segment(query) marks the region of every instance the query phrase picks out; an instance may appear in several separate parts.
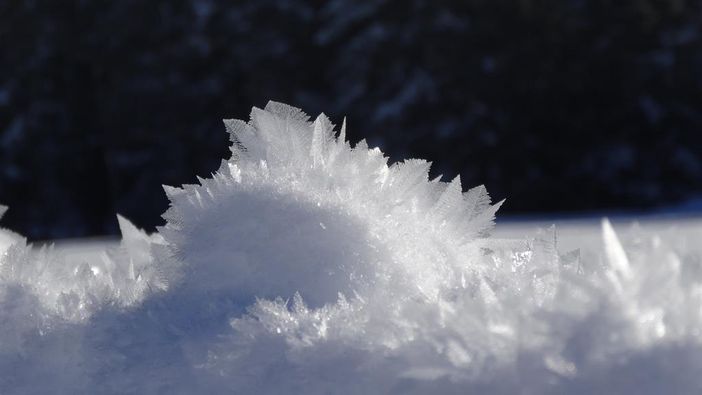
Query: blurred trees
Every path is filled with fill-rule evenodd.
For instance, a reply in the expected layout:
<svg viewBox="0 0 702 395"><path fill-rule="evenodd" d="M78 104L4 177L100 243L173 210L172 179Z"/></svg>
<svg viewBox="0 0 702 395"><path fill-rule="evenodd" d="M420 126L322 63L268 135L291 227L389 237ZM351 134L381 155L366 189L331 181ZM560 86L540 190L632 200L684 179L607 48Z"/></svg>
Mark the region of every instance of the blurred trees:
<svg viewBox="0 0 702 395"><path fill-rule="evenodd" d="M396 159L418 156L434 161L434 171L450 177L460 172L465 185L484 183L496 198L509 197L503 210L517 212L649 207L699 194L702 189L702 8L699 1L685 0L621 2L602 0L539 1L356 1L250 0L235 3L202 0L148 1L0 1L0 201L11 206L4 224L37 239L115 233L114 212L120 212L148 229L156 225L167 203L159 185L193 182L195 175L209 175L228 152L221 118L246 118L251 105L263 106L268 99L288 102L314 115L322 110L338 122L347 115L351 139L366 138Z"/></svg>

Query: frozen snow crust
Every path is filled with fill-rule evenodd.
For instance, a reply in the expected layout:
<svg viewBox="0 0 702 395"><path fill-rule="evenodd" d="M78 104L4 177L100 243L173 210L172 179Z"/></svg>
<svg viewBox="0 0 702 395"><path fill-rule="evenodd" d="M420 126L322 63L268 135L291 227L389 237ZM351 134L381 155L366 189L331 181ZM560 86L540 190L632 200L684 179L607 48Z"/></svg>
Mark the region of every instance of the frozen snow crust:
<svg viewBox="0 0 702 395"><path fill-rule="evenodd" d="M496 209L482 186L464 192L458 178L450 183L428 179L429 162L410 160L390 165L379 149L368 149L364 141L352 148L345 140L345 125L337 136L324 114L312 122L299 110L273 101L263 109L253 108L250 122L224 121L232 139L232 155L211 178L180 188L164 187L172 205L164 216L168 223L154 235L145 235L120 216L122 244L87 258L46 247L34 248L20 236L0 229L0 394L67 393L359 393L532 393L700 393L702 389L702 258L702 229L651 231L634 227L619 236L605 219L598 240L584 240L579 250L560 251L553 227L527 239L505 240L489 237Z"/></svg>

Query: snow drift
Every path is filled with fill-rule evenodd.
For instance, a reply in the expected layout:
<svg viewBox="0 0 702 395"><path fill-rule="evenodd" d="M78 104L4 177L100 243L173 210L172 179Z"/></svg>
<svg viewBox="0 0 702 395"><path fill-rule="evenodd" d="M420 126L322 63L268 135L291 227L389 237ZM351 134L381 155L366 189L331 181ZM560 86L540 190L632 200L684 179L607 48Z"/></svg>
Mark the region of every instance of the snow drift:
<svg viewBox="0 0 702 395"><path fill-rule="evenodd" d="M210 391L217 393L629 393L692 393L702 391L700 335L702 326L702 230L651 232L634 227L619 236L604 219L599 240L584 240L580 249L561 252L554 227L521 239L499 239L490 236L496 210L483 186L463 191L459 178L449 183L428 179L429 162L415 159L389 165L381 151L362 142L352 147L345 140L345 124L337 135L324 114L312 122L299 110L273 101L263 109L253 108L250 122L224 121L232 139L232 155L211 178L180 188L164 187L172 206L164 215L167 224L154 235L145 235L120 216L122 244L86 258L49 247L35 248L10 231L0 231L0 393L192 393Z"/></svg>

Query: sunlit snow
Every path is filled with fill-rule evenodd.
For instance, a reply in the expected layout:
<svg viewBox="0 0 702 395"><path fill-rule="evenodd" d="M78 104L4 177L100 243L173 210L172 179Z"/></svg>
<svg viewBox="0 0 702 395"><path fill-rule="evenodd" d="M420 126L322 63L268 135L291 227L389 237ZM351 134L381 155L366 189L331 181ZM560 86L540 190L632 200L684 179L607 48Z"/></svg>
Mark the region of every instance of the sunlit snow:
<svg viewBox="0 0 702 395"><path fill-rule="evenodd" d="M702 227L699 222L571 224L553 227L529 224L493 226L494 215L501 203L493 204L483 186L465 191L458 178L449 183L428 179L429 162L414 159L390 165L381 151L362 142L352 147L345 140L345 124L338 132L323 114L312 122L299 110L273 101L264 109L253 108L250 122L224 121L232 139L232 155L212 177L181 188L164 187L171 204L164 227L148 236L119 216L123 239L118 243L34 247L12 232L0 229L0 393L290 393L318 394L339 393L582 393L699 393L702 389Z"/></svg>

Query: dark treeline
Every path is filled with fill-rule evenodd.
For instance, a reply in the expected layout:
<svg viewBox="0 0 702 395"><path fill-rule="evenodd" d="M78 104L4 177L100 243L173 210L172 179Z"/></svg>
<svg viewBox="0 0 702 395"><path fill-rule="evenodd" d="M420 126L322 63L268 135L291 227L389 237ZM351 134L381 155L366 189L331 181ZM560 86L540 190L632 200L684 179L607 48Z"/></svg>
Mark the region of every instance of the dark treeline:
<svg viewBox="0 0 702 395"><path fill-rule="evenodd" d="M394 160L417 156L434 162L433 172L451 178L460 172L465 187L484 183L495 198L509 197L503 212L517 213L612 209L643 209L686 200L702 191L702 12L700 1L511 0L385 1L354 1L251 0L234 3L202 0L45 1L0 1L0 202L11 206L4 224L35 239L113 234L117 231L114 215L118 211L148 230L159 224L167 203L160 184L178 185L212 173L229 150L221 118L247 118L251 105L263 106L269 98L301 107L313 116L324 110L337 124L347 115L351 140L365 139L380 147Z"/></svg>

